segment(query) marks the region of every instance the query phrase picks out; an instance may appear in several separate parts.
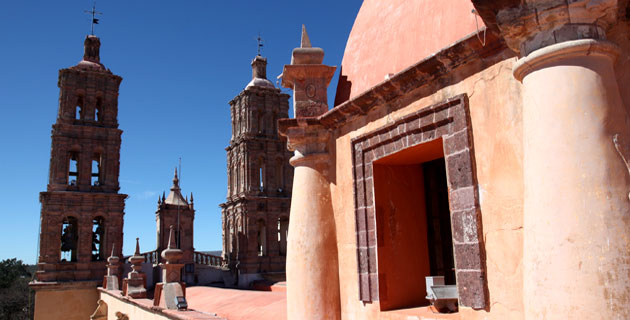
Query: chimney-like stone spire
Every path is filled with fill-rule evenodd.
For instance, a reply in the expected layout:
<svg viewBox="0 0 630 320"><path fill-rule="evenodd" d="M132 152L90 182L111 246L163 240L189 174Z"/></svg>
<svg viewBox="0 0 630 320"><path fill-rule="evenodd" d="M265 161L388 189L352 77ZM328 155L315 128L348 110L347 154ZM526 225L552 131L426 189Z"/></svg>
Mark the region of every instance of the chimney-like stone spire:
<svg viewBox="0 0 630 320"><path fill-rule="evenodd" d="M291 65L285 65L282 76L282 86L294 90L294 110L296 118L307 117L314 117L319 116L328 111L327 96L327 88L334 74L336 67L328 66L322 64L325 50L312 46L304 25L302 29L301 47L293 49L292 56Z"/></svg>
<svg viewBox="0 0 630 320"><path fill-rule="evenodd" d="M301 48L311 48L312 46L309 38L307 33L305 25L303 23L302 27L301 46Z"/></svg>
<svg viewBox="0 0 630 320"><path fill-rule="evenodd" d="M139 238L136 238L136 245L135 254L128 259L131 264L132 271L128 273L128 277L129 278L125 279L124 285L126 288L126 295L135 298L146 298L146 290L144 286L144 276L141 270L142 268L142 264L145 260L144 256L140 255L139 242Z"/></svg>
<svg viewBox="0 0 630 320"><path fill-rule="evenodd" d="M110 255L107 259L108 264L107 267L107 274L104 281L105 289L110 290L119 290L119 284L117 275L118 271L118 267L119 257L115 256L115 242L112 246L112 250Z"/></svg>
<svg viewBox="0 0 630 320"><path fill-rule="evenodd" d="M178 189L179 189L179 181L177 169L176 167L174 171L173 185L171 189L171 190Z"/></svg>
<svg viewBox="0 0 630 320"><path fill-rule="evenodd" d="M168 309L179 309L175 302L175 297L180 296L184 296L183 290L180 283L181 271L183 264L179 263L179 262L183 255L183 251L176 248L173 224L170 229L168 245L167 249L163 250L161 254L162 258L167 262L159 264L162 269L162 284L158 284L162 286L162 293L164 296L164 301ZM158 296L156 299L160 299Z"/></svg>

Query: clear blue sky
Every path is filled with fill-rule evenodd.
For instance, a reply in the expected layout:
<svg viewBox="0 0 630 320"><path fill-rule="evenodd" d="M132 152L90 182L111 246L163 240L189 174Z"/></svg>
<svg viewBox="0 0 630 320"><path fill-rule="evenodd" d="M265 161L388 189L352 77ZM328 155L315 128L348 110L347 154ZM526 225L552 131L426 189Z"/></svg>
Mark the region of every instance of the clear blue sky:
<svg viewBox="0 0 630 320"><path fill-rule="evenodd" d="M256 55L256 37L259 31L265 40L263 53L268 59L268 76L275 84L275 78L290 61L291 50L299 44L302 24L306 24L312 44L323 48L326 53L324 64L340 66L345 44L361 2L356 0L284 1L141 1L113 0L97 2L97 11L104 12L94 33L101 38L101 63L123 78L120 90L118 119L123 132L121 153L120 192L127 194L124 231L124 254L132 254L135 237L140 237L141 251L155 249L155 214L157 197L170 188L174 168L181 156L183 168L181 186L184 193L194 192L196 209L195 228L195 246L197 250L221 250L221 223L219 203L226 200L226 163L225 150L230 138L229 101L241 91L251 78L250 60ZM51 141L50 133L57 114L59 90L57 86L58 70L76 65L83 55L83 39L89 33L90 19L83 11L91 8L92 1L0 1L0 193L2 200L0 207L0 259L16 257L30 264L36 263L40 211L39 192L46 190ZM329 90L329 103L332 104L337 80L336 74Z"/></svg>

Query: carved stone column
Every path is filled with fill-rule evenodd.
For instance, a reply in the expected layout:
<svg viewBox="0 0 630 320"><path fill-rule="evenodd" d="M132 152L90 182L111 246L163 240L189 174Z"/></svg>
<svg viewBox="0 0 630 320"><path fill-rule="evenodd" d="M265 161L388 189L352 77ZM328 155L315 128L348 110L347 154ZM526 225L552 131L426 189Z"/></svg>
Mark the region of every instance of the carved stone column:
<svg viewBox="0 0 630 320"><path fill-rule="evenodd" d="M628 194L630 183L622 145L630 143L630 121L623 107L613 65L620 51L616 45L605 40L607 27L616 22L617 0L590 1L531 1L511 7L495 6L496 21L508 45L522 56L514 66L514 77L523 83L524 203L524 306L526 319L563 318L569 315L586 319L626 319L630 317L630 205Z"/></svg>
<svg viewBox="0 0 630 320"><path fill-rule="evenodd" d="M284 67L282 85L294 90L294 104L296 119L285 119L280 121L280 133L288 138L288 149L296 152L289 162L295 167L290 215L286 262L287 290L287 311L288 319L340 319L340 305L338 263L335 220L331 201L329 167L334 161L329 153L330 134L315 117L328 111L326 90L335 68L322 65L324 53L321 48L311 48L305 29L303 29L302 40L302 47L294 49L292 63Z"/></svg>

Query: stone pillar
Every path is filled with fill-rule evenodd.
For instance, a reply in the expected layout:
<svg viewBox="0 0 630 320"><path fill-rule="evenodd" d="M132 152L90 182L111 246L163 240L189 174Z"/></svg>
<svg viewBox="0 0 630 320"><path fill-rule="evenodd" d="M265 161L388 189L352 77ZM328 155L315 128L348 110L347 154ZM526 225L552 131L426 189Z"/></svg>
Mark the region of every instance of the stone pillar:
<svg viewBox="0 0 630 320"><path fill-rule="evenodd" d="M616 22L617 1L563 1L530 1L515 8L496 8L498 25L509 46L522 55L514 67L514 77L523 83L524 203L524 306L526 319L565 318L570 314L585 319L630 319L630 204L628 196L630 179L624 158L626 147L630 142L629 118L624 110L615 76L614 65L619 50L616 45L605 40L607 27Z"/></svg>
<svg viewBox="0 0 630 320"><path fill-rule="evenodd" d="M136 238L136 247L135 254L127 260L132 264L132 271L128 273L128 277L129 278L125 279L126 285L126 295L133 298L146 298L147 294L145 286L145 279L144 275L141 270L142 268L142 263L145 261L144 256L140 255L139 244L139 238Z"/></svg>
<svg viewBox="0 0 630 320"><path fill-rule="evenodd" d="M294 104L296 119L281 120L280 133L288 137L288 148L296 153L289 162L295 167L290 215L286 262L287 292L287 311L288 319L340 319L340 305L338 263L335 222L330 193L329 165L334 162L329 153L330 133L314 118L328 111L326 90L335 69L321 64L324 53L321 48L311 48L305 29L303 29L302 40L302 47L294 49L292 63L284 67L282 85L294 90Z"/></svg>

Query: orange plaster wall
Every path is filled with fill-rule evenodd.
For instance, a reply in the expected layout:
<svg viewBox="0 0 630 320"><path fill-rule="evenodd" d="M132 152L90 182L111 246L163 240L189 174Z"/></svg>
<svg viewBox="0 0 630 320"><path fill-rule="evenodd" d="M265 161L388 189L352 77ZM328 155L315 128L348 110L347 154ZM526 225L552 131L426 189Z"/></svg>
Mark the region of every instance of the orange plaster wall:
<svg viewBox="0 0 630 320"><path fill-rule="evenodd" d="M34 320L80 320L89 319L89 316L97 309L97 301L99 297L98 292L96 288L86 288L82 289L52 290L37 290L35 296L35 307Z"/></svg>
<svg viewBox="0 0 630 320"><path fill-rule="evenodd" d="M465 92L469 97L480 199L485 246L490 305L489 311L476 311L462 307L459 313L444 318L487 319L523 319L522 251L523 199L521 85L512 77L512 66L517 59L511 58L494 65L453 85L441 89L436 92L419 92L417 97L400 102L404 107L395 111L389 111L391 106L382 106L372 111L367 115L356 118L335 132L336 165L334 178L331 187L336 226L339 255L340 289L343 319L405 319L407 315L401 315L401 311L381 312L378 301L365 304L359 300L358 286L354 208L352 170L351 139L385 125L413 112ZM410 315L422 315L422 310L410 310Z"/></svg>
<svg viewBox="0 0 630 320"><path fill-rule="evenodd" d="M396 73L466 36L476 31L475 16L471 11L473 7L470 0L389 0L385 1L375 0L364 0L347 41L341 68L341 73L334 105L338 105L349 98L354 97L384 80L386 75ZM484 26L481 19L477 18L480 29Z"/></svg>

